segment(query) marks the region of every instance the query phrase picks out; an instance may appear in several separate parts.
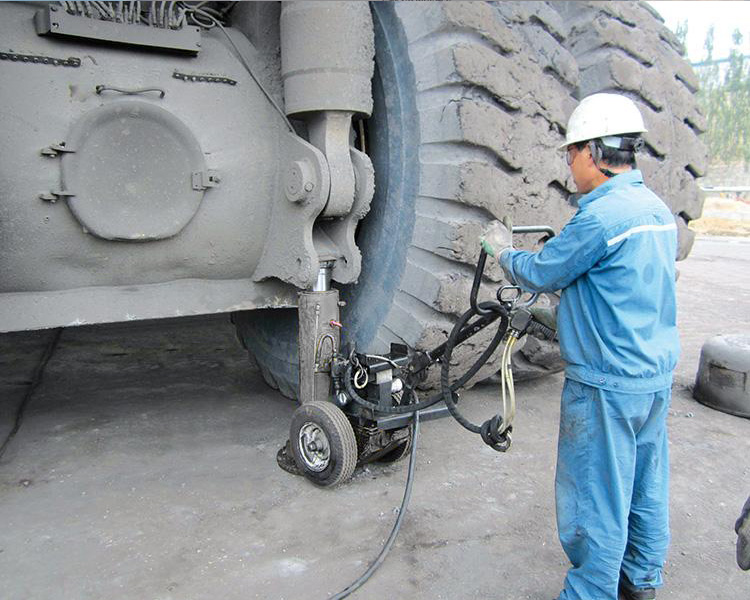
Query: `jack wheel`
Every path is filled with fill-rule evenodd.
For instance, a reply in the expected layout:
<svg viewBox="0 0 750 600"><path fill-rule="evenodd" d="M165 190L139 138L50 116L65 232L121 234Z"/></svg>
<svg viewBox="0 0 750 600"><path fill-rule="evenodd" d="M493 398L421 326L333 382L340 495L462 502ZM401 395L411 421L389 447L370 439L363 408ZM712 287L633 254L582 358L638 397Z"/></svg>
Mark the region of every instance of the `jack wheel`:
<svg viewBox="0 0 750 600"><path fill-rule="evenodd" d="M336 406L327 402L313 401L302 405L294 412L290 429L290 443L295 462L307 479L320 487L331 487L344 482L351 478L357 462L357 446L353 429L345 414Z"/></svg>

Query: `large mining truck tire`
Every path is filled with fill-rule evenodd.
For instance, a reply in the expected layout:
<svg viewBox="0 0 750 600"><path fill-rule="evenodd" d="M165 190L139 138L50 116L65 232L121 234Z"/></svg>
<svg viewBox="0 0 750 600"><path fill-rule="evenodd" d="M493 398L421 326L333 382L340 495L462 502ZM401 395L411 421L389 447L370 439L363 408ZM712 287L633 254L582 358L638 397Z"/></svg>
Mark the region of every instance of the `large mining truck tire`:
<svg viewBox="0 0 750 600"><path fill-rule="evenodd" d="M678 261L689 255L695 235L687 226L690 221L701 217L703 198L696 180L704 174L707 166L707 149L700 137L707 125L697 101L698 79L684 56L684 48L660 17L646 2L551 2L564 19L566 35L565 46L575 56L579 71L579 98L598 92L616 91L628 95L637 103L643 115L648 131L644 136L646 145L638 160L646 182L670 207L678 225Z"/></svg>
<svg viewBox="0 0 750 600"><path fill-rule="evenodd" d="M696 180L706 169L706 148L699 138L706 125L695 96L697 81L675 37L644 2L504 2L499 4L452 2L448 3L372 3L376 34L375 110L368 124L368 150L376 170L376 194L370 213L361 224L356 240L364 256L359 284L343 289L345 340L361 350L385 352L392 340L422 349L443 342L457 316L466 306L472 270L478 255L478 239L489 220L509 215L517 225L547 224L559 231L574 211L567 198L573 190L567 167L555 147L562 141L567 118L577 99L602 90L628 94L641 108L649 130L639 163L647 182L670 206L679 226L679 260L689 253L694 238L686 223L702 214L702 199ZM289 397L297 396L296 314L292 311L260 311L237 318L239 332L256 358L266 380ZM519 381L561 369L557 345L528 338L512 362ZM465 344L453 354L457 369L473 360L487 341L478 337L473 344ZM497 371L497 356L475 377L476 382ZM487 283L502 281L499 269L493 264L487 273ZM516 240L519 247L534 248L536 239Z"/></svg>
<svg viewBox="0 0 750 600"><path fill-rule="evenodd" d="M564 158L556 149L563 139L565 122L575 103L573 94L578 77L575 62L563 46L563 21L545 2L376 3L372 5L376 39L375 109L367 124L366 147L375 167L376 191L370 212L360 224L356 237L363 256L360 282L342 289L343 343L354 344L359 351L387 352L391 341L426 349L444 342L457 316L467 309L472 272L479 253L479 239L490 221L508 216L518 225L545 224L559 230L575 210L568 201L572 188ZM234 314L240 336L256 360L266 381L289 397L297 397L296 310L268 310ZM479 336L453 352L457 370L473 362L489 341ZM487 299L503 277L498 265L487 267ZM499 370L499 355L475 377L476 382ZM559 364L531 364L535 373L559 368ZM517 243L529 249L539 244L528 236Z"/></svg>

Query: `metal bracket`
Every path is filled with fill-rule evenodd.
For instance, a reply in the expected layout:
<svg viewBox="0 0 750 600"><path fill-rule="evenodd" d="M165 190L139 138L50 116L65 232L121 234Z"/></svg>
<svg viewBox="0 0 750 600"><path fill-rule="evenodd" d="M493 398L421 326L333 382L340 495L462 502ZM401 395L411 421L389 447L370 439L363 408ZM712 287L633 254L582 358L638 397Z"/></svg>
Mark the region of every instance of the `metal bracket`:
<svg viewBox="0 0 750 600"><path fill-rule="evenodd" d="M358 278L361 271L361 253L355 242L355 232L358 223L369 211L375 188L374 169L370 159L366 154L353 148L349 148L355 179L354 199L350 212L341 218L326 220L319 220L316 224L314 235L317 243L319 237L316 233L323 233L335 248L335 261L332 278L339 283L346 284L355 282Z"/></svg>
<svg viewBox="0 0 750 600"><path fill-rule="evenodd" d="M184 73L177 71L173 71L173 78L188 82L196 82L219 83L227 84L233 86L237 85L237 81L227 77L210 75L192 74Z"/></svg>
<svg viewBox="0 0 750 600"><path fill-rule="evenodd" d="M211 188L218 187L221 181L221 178L219 172L214 170L208 170L206 171L196 171L192 173L191 179L192 189L198 191L202 191Z"/></svg>
<svg viewBox="0 0 750 600"><path fill-rule="evenodd" d="M39 197L42 200L47 201L51 203L55 203L61 198L75 196L75 193L70 192L66 191L52 191L40 194Z"/></svg>
<svg viewBox="0 0 750 600"><path fill-rule="evenodd" d="M41 156L52 157L56 157L64 153L75 153L75 150L67 147L65 141L55 144L51 144L50 146L43 148L40 152Z"/></svg>
<svg viewBox="0 0 750 600"><path fill-rule="evenodd" d="M324 153L328 164L331 176L331 188L328 200L322 215L326 217L339 217L347 215L352 210L355 194L355 175L349 150L350 146L350 135L353 112L326 110L315 114L307 122L310 142Z"/></svg>
<svg viewBox="0 0 750 600"><path fill-rule="evenodd" d="M22 63L41 64L56 66L65 66L77 68L81 66L81 59L74 57L70 57L66 59L51 57L40 55L27 55L8 52L0 52L0 60L5 60Z"/></svg>
<svg viewBox="0 0 750 600"><path fill-rule="evenodd" d="M281 155L287 157L288 161L277 197L273 200L270 223L263 253L253 276L255 282L274 277L303 289L311 289L318 277L319 257L313 242L313 224L322 211L329 196L330 176L325 157L318 149L295 134L287 133L281 137Z"/></svg>
<svg viewBox="0 0 750 600"><path fill-rule="evenodd" d="M184 26L179 29L169 29L143 26L139 24L122 23L93 18L76 14L68 14L60 4L49 2L34 14L34 24L37 34L41 36L51 36L74 40L91 40L108 43L122 44L145 48L184 52L194 56L201 51L201 28L194 26Z"/></svg>

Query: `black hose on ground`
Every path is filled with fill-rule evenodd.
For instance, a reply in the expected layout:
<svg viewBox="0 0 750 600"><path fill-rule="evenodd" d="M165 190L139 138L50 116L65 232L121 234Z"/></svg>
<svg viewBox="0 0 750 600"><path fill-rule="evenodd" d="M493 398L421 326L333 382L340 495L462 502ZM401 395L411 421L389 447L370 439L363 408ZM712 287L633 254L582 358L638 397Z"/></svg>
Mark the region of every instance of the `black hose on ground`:
<svg viewBox="0 0 750 600"><path fill-rule="evenodd" d="M363 574L356 580L340 592L333 596L331 600L340 600L347 597L367 582L384 561L391 549L400 530L401 525L406 512L412 491L416 460L416 450L419 432L419 412L415 412L413 417L412 426L412 446L410 452L410 457L405 490L397 519L391 532L386 542L378 556Z"/></svg>
<svg viewBox="0 0 750 600"><path fill-rule="evenodd" d="M13 439L18 432L23 421L27 405L42 379L45 367L51 358L58 343L62 332L62 327L52 331L52 335L39 361L36 366L28 388L19 406L16 414L14 426L7 436L0 447L0 460Z"/></svg>
<svg viewBox="0 0 750 600"><path fill-rule="evenodd" d="M399 532L411 495L416 459L416 452L419 430L419 411L432 405L443 399L452 415L458 422L471 431L480 434L487 444L496 449L499 442L486 433L494 426L496 430L502 422L502 418L497 416L487 421L481 427L473 424L463 417L457 408L453 395L457 389L463 386L489 359L504 337L509 323L509 318L503 307L495 303L485 303L477 305L485 310L495 310L501 313L501 321L497 331L489 345L468 371L451 385L450 382L450 357L456 341L461 332L472 317L479 314L474 307L462 315L452 330L445 347L442 358L441 381L441 392L424 401L386 409L361 397L352 384L352 373L353 365L349 362L343 378L346 390L353 401L369 409L382 412L401 413L413 412L412 431L412 444L405 490L398 516L393 528L379 555L362 575L342 591L331 597L331 600L340 600L347 597L366 583L384 561L391 549ZM408 392L413 395L413 389Z"/></svg>

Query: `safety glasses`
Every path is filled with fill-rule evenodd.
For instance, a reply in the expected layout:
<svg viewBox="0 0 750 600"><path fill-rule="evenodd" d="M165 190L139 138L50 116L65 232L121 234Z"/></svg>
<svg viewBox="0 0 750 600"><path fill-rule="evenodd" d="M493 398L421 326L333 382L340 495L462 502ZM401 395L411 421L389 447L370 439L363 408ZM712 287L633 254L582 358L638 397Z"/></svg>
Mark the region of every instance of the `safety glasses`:
<svg viewBox="0 0 750 600"><path fill-rule="evenodd" d="M575 158L573 151L577 151L576 150L575 146L572 145L567 147L566 154L566 162L568 166L572 165L573 162Z"/></svg>

